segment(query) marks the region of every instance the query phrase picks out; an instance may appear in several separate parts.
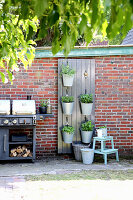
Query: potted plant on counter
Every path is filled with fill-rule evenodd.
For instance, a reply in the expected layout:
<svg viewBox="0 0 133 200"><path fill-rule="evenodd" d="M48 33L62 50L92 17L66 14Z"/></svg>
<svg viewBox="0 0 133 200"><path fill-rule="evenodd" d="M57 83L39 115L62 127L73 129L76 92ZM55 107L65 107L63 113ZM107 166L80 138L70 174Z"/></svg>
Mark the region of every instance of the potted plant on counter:
<svg viewBox="0 0 133 200"><path fill-rule="evenodd" d="M62 96L61 100L62 102L63 113L67 115L71 115L73 111L74 103L74 97L72 96Z"/></svg>
<svg viewBox="0 0 133 200"><path fill-rule="evenodd" d="M64 126L62 130L63 138L64 143L72 143L74 132L75 130L73 126L65 125L67 126Z"/></svg>
<svg viewBox="0 0 133 200"><path fill-rule="evenodd" d="M107 126L101 126L96 129L97 133L97 136L100 137L106 137L107 135Z"/></svg>
<svg viewBox="0 0 133 200"><path fill-rule="evenodd" d="M83 116L84 115L91 115L93 103L93 98L92 94L83 94L81 95L80 96L81 108Z"/></svg>
<svg viewBox="0 0 133 200"><path fill-rule="evenodd" d="M94 125L92 125L91 121L88 121L81 124L81 138L83 143L90 143L92 138L93 130Z"/></svg>
<svg viewBox="0 0 133 200"><path fill-rule="evenodd" d="M40 114L46 114L47 107L48 101L47 99L41 99L40 101L40 105L39 110Z"/></svg>
<svg viewBox="0 0 133 200"><path fill-rule="evenodd" d="M74 76L75 72L76 71L69 66L70 65L64 65L63 63L62 68L61 75L63 78L63 85L69 87L73 85Z"/></svg>

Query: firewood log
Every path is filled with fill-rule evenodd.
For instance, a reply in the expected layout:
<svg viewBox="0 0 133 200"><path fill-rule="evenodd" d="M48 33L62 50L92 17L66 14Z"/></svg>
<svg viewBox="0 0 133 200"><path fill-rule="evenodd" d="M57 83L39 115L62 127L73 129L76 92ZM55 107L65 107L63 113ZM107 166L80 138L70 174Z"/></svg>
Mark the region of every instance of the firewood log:
<svg viewBox="0 0 133 200"><path fill-rule="evenodd" d="M11 148L11 153L12 153L16 152L16 148L12 149Z"/></svg>
<svg viewBox="0 0 133 200"><path fill-rule="evenodd" d="M17 146L16 152L20 154L21 153L24 151L22 149L20 145L18 148Z"/></svg>

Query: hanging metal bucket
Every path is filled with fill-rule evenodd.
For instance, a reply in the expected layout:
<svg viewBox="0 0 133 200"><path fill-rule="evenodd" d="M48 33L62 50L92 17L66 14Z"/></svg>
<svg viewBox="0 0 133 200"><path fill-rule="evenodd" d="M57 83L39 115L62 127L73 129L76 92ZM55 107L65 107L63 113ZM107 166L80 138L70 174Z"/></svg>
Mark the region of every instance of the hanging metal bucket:
<svg viewBox="0 0 133 200"><path fill-rule="evenodd" d="M63 132L62 135L63 133L63 139L64 143L72 143L73 139L73 137L74 133Z"/></svg>
<svg viewBox="0 0 133 200"><path fill-rule="evenodd" d="M74 103L74 102L67 103L63 102L62 103L63 113L67 115L71 115L73 111Z"/></svg>
<svg viewBox="0 0 133 200"><path fill-rule="evenodd" d="M91 142L93 131L82 131L81 129L81 134L82 142L85 143L91 143Z"/></svg>
<svg viewBox="0 0 133 200"><path fill-rule="evenodd" d="M93 103L82 103L81 101L81 106L82 114L85 115L91 115Z"/></svg>
<svg viewBox="0 0 133 200"><path fill-rule="evenodd" d="M63 74L63 84L64 86L68 86L69 87L73 85L74 75L70 76L66 74Z"/></svg>

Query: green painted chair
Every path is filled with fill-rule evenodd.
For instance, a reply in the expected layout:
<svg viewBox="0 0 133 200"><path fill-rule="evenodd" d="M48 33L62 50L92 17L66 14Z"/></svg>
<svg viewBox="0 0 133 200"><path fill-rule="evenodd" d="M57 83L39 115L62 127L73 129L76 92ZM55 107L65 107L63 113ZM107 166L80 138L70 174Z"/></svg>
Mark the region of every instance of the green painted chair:
<svg viewBox="0 0 133 200"><path fill-rule="evenodd" d="M106 166L107 164L107 155L110 154L115 153L116 155L116 161L119 161L118 150L119 149L114 149L114 147L113 136L108 136L106 137L93 137L93 147L94 153L101 154L102 154L104 158L104 162ZM111 149L107 149L105 148L106 144L106 141L111 141L111 145L112 147ZM97 141L100 142L101 142L101 148L99 149L95 149L95 146Z"/></svg>

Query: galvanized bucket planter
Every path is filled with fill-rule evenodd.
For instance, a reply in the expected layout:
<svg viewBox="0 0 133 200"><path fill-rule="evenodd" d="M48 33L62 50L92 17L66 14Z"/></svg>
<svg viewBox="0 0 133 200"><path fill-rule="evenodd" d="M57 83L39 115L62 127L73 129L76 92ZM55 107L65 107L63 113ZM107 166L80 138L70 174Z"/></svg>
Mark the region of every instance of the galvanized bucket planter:
<svg viewBox="0 0 133 200"><path fill-rule="evenodd" d="M80 161L82 161L81 149L85 148L89 148L90 145L88 144L84 144L79 141L80 142L73 142L72 145L74 154L75 160Z"/></svg>
<svg viewBox="0 0 133 200"><path fill-rule="evenodd" d="M93 103L82 103L81 101L81 106L82 114L85 115L91 115Z"/></svg>
<svg viewBox="0 0 133 200"><path fill-rule="evenodd" d="M83 162L83 164L92 164L94 159L94 150L89 148L83 148L85 149L81 149L82 158Z"/></svg>
<svg viewBox="0 0 133 200"><path fill-rule="evenodd" d="M64 143L72 143L73 139L74 133L63 132L62 135L63 133L63 139Z"/></svg>
<svg viewBox="0 0 133 200"><path fill-rule="evenodd" d="M82 131L81 129L81 138L83 143L90 143L92 138L93 131Z"/></svg>
<svg viewBox="0 0 133 200"><path fill-rule="evenodd" d="M66 74L63 74L63 85L67 87L69 87L73 85L74 75L70 76Z"/></svg>
<svg viewBox="0 0 133 200"><path fill-rule="evenodd" d="M107 128L99 128L101 129L97 129L97 136L100 137L106 137L107 135Z"/></svg>
<svg viewBox="0 0 133 200"><path fill-rule="evenodd" d="M73 111L74 103L75 102L70 102L68 103L62 102L63 113L66 115L71 115Z"/></svg>

